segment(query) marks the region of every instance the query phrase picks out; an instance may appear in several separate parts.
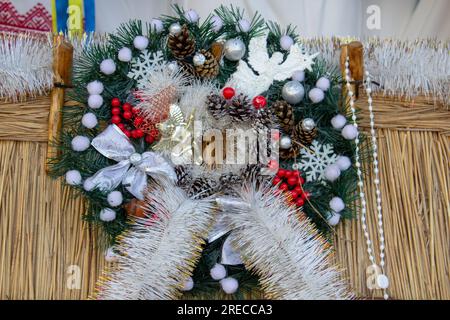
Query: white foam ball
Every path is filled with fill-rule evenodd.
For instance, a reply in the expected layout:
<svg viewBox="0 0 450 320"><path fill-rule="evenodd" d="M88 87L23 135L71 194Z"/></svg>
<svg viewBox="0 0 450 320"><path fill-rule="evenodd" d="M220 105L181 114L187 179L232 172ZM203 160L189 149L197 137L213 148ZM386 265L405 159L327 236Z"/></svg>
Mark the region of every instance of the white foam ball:
<svg viewBox="0 0 450 320"><path fill-rule="evenodd" d="M319 103L324 100L325 95L324 92L324 91L318 88L314 88L310 90L308 95L310 99L313 103Z"/></svg>
<svg viewBox="0 0 450 320"><path fill-rule="evenodd" d="M305 72L302 70L298 70L294 72L291 77L293 81L294 80L296 81L303 82L305 79Z"/></svg>
<svg viewBox="0 0 450 320"><path fill-rule="evenodd" d="M340 197L334 197L330 200L329 204L330 208L335 212L338 213L345 209L345 205L343 201Z"/></svg>
<svg viewBox="0 0 450 320"><path fill-rule="evenodd" d="M329 181L332 182L339 178L341 172L339 168L336 164L331 164L333 165L330 165L325 169L324 174L325 178Z"/></svg>
<svg viewBox="0 0 450 320"><path fill-rule="evenodd" d="M103 98L102 96L97 94L93 94L88 97L88 106L93 109L97 109L101 107L103 104Z"/></svg>
<svg viewBox="0 0 450 320"><path fill-rule="evenodd" d="M90 95L99 95L103 92L104 88L103 84L100 81L96 80L95 80L87 84L87 90Z"/></svg>
<svg viewBox="0 0 450 320"><path fill-rule="evenodd" d="M341 216L339 213L333 212L332 212L330 216L329 216L327 220L329 225L334 226L335 226L339 223Z"/></svg>
<svg viewBox="0 0 450 320"><path fill-rule="evenodd" d="M223 25L223 20L219 17L215 15L211 17L212 27L215 32L221 31L220 30L222 29Z"/></svg>
<svg viewBox="0 0 450 320"><path fill-rule="evenodd" d="M105 255L105 260L108 262L116 262L118 258L117 254L114 251L112 247L110 247L106 250Z"/></svg>
<svg viewBox="0 0 450 320"><path fill-rule="evenodd" d="M82 122L82 125L89 129L91 129L95 127L98 123L98 121L96 115L92 113L85 113L87 114L83 115L81 122Z"/></svg>
<svg viewBox="0 0 450 320"><path fill-rule="evenodd" d="M199 18L199 16L197 12L195 10L191 9L184 13L185 18L189 21L189 22L194 23L198 22Z"/></svg>
<svg viewBox="0 0 450 320"><path fill-rule="evenodd" d="M122 47L118 52L118 60L123 62L127 62L131 61L132 57L132 53L131 49L127 47Z"/></svg>
<svg viewBox="0 0 450 320"><path fill-rule="evenodd" d="M338 114L331 119L331 123L333 127L334 128L338 130L342 129L345 125L347 122L347 121L346 117L340 114Z"/></svg>
<svg viewBox="0 0 450 320"><path fill-rule="evenodd" d="M83 188L84 190L89 192L93 190L96 186L93 182L91 178L87 178L84 182L83 184Z"/></svg>
<svg viewBox="0 0 450 320"><path fill-rule="evenodd" d="M341 133L344 138L348 140L354 140L358 135L358 131L356 127L352 124L348 124L343 128Z"/></svg>
<svg viewBox="0 0 450 320"><path fill-rule="evenodd" d="M241 32L247 32L251 29L250 28L251 25L249 21L245 19L241 19L240 21L239 19L238 25L236 27L236 31Z"/></svg>
<svg viewBox="0 0 450 320"><path fill-rule="evenodd" d="M116 212L113 210L109 208L105 208L101 210L99 216L101 221L108 222L115 220L116 216Z"/></svg>
<svg viewBox="0 0 450 320"><path fill-rule="evenodd" d="M115 207L116 207L122 204L123 200L123 196L121 192L119 191L111 191L107 196L107 201L110 206Z"/></svg>
<svg viewBox="0 0 450 320"><path fill-rule="evenodd" d="M71 144L71 146L74 151L80 152L84 151L88 149L90 145L90 139L85 136L76 136L72 139Z"/></svg>
<svg viewBox="0 0 450 320"><path fill-rule="evenodd" d="M226 277L227 273L226 268L221 264L216 263L212 269L210 270L210 274L213 279L216 280L220 280Z"/></svg>
<svg viewBox="0 0 450 320"><path fill-rule="evenodd" d="M192 277L189 277L185 282L183 285L182 291L189 291L193 289L194 285L194 283Z"/></svg>
<svg viewBox="0 0 450 320"><path fill-rule="evenodd" d="M114 73L116 70L116 66L115 62L111 59L104 59L100 64L100 71L106 75L110 75Z"/></svg>
<svg viewBox="0 0 450 320"><path fill-rule="evenodd" d="M141 35L134 37L133 43L134 47L139 50L145 50L147 47L149 43L149 39L146 37Z"/></svg>
<svg viewBox="0 0 450 320"><path fill-rule="evenodd" d="M68 171L67 171L65 176L66 182L67 184L72 185L78 185L81 183L82 179L80 172L77 170L70 170Z"/></svg>
<svg viewBox="0 0 450 320"><path fill-rule="evenodd" d="M158 33L160 33L163 29L163 24L161 20L159 19L153 18L150 24L152 30L154 30Z"/></svg>
<svg viewBox="0 0 450 320"><path fill-rule="evenodd" d="M236 292L239 286L239 284L237 280L231 277L227 277L227 278L221 280L220 283L224 292L228 294L232 294Z"/></svg>
<svg viewBox="0 0 450 320"><path fill-rule="evenodd" d="M349 157L345 156L339 156L335 163L340 169L342 171L344 171L350 168L351 166L351 161Z"/></svg>
<svg viewBox="0 0 450 320"><path fill-rule="evenodd" d="M293 38L288 35L284 35L280 38L279 42L282 49L288 51L294 43L294 42Z"/></svg>
<svg viewBox="0 0 450 320"><path fill-rule="evenodd" d="M316 83L316 87L324 91L326 91L330 88L331 84L329 79L325 77L322 77L318 79Z"/></svg>

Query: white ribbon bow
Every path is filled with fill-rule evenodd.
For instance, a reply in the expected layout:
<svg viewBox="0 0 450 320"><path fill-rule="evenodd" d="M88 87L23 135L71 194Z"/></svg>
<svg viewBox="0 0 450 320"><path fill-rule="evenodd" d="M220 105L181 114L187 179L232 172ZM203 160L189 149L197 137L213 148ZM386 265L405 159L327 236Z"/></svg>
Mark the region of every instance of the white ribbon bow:
<svg viewBox="0 0 450 320"><path fill-rule="evenodd" d="M89 178L95 187L103 191L113 190L122 183L130 193L140 200L144 199L143 193L147 183L147 175L154 177L163 176L169 178L173 183L177 180L175 171L169 163L159 154L152 152L136 153L135 149L126 135L115 125L110 125L105 130L92 140L91 145L101 154L110 159L117 161L118 163L100 170Z"/></svg>

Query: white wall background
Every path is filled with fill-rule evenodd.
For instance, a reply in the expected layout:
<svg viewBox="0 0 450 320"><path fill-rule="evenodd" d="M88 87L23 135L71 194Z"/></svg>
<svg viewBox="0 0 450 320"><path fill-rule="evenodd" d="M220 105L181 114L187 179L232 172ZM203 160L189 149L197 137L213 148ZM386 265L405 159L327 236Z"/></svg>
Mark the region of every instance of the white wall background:
<svg viewBox="0 0 450 320"><path fill-rule="evenodd" d="M450 0L444 0L233 0L172 0L168 1L158 0L96 0L96 19L97 31L104 32L112 32L121 23L133 18L149 20L162 14L171 14L170 4L177 3L187 8L195 9L200 15L204 17L221 4L233 4L246 10L250 17L255 11L259 11L266 20L274 20L283 25L290 23L294 24L301 35L306 37L317 36L370 36L393 37L401 39L427 38L431 37L446 40L450 40L450 20L448 16L450 12ZM366 11L370 5L379 5L381 16L381 28L377 30L369 30L366 25L366 21L369 16ZM51 0L11 0L15 5L20 13L24 13L36 3L41 2L51 11Z"/></svg>

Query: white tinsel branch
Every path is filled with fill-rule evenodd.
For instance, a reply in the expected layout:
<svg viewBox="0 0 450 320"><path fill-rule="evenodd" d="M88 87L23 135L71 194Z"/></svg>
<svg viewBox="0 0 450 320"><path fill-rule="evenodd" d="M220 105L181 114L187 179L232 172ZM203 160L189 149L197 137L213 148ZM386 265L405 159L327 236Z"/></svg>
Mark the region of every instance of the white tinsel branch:
<svg viewBox="0 0 450 320"><path fill-rule="evenodd" d="M123 238L117 248L121 254L118 259L119 269L112 272L99 283L97 299L145 299L149 300L177 298L186 280L192 273L196 262L201 252L201 246L212 225L214 216L214 205L212 200L190 200L183 191L167 182L161 182L155 189L148 193L145 210L148 215L146 219L139 220Z"/></svg>
<svg viewBox="0 0 450 320"><path fill-rule="evenodd" d="M244 186L240 192L241 198L239 202L217 200L224 210L233 231L230 235L233 246L240 252L246 267L259 275L261 286L269 299L347 299L351 297L342 278L340 270L331 263L330 257L332 250L320 236L318 232L307 218L296 213L295 209L286 205L286 199L282 196L277 196L275 190L265 187L258 189L254 187Z"/></svg>

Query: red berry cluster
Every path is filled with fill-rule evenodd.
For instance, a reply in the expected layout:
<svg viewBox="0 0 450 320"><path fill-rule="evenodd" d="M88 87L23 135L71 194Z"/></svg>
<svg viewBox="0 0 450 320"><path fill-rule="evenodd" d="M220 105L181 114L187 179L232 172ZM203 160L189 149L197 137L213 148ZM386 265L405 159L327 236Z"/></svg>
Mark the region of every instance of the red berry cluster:
<svg viewBox="0 0 450 320"><path fill-rule="evenodd" d="M305 182L305 181L301 174L298 170L288 170L280 168L277 173L272 182L273 185L278 185L279 189L287 195L290 201L299 207L302 207L307 199L310 197L310 193L302 188Z"/></svg>
<svg viewBox="0 0 450 320"><path fill-rule="evenodd" d="M259 95L257 96L256 96L252 99L252 103L255 109L261 109L265 107L267 103L266 97ZM222 93L223 97L227 100L231 100L235 95L236 93L234 88L230 87L225 87L224 89L223 87Z"/></svg>

